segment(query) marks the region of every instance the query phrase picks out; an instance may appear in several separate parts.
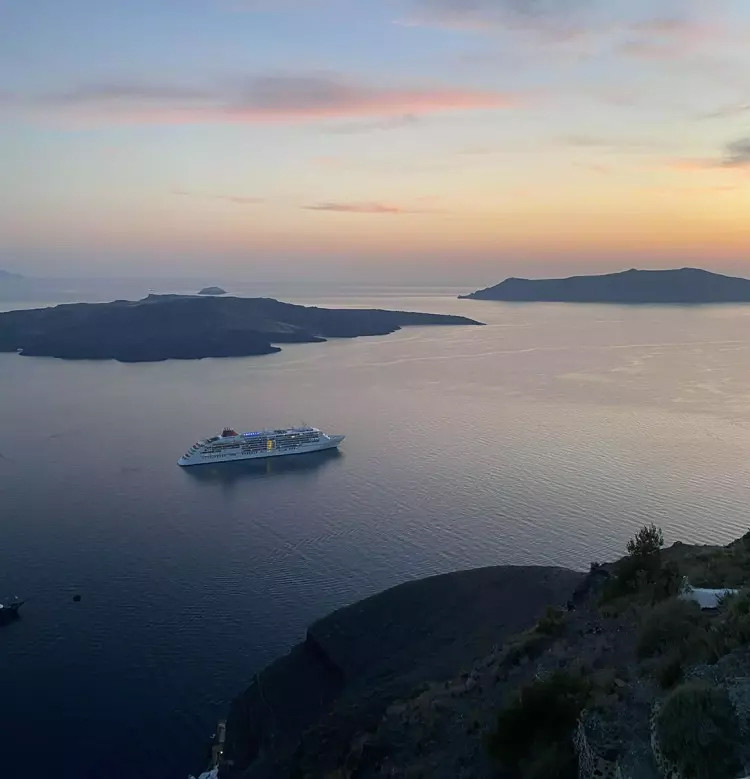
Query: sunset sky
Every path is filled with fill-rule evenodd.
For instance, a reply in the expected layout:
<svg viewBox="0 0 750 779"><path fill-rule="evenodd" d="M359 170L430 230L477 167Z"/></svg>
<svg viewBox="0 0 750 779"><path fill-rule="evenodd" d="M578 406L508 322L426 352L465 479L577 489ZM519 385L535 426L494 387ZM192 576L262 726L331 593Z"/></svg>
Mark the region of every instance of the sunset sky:
<svg viewBox="0 0 750 779"><path fill-rule="evenodd" d="M750 2L743 0L117 0L0 0L0 267L31 274L209 274L272 278L284 276L388 280L412 275L432 280L497 280L504 275L558 275L574 272L690 264L750 275Z"/></svg>

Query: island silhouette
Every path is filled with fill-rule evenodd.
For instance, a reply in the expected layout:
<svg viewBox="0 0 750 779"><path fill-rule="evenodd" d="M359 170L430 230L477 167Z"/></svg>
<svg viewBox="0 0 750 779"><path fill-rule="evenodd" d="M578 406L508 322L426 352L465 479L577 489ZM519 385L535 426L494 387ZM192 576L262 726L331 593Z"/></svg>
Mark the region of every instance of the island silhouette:
<svg viewBox="0 0 750 779"><path fill-rule="evenodd" d="M463 299L525 302L617 303L622 304L686 304L739 303L750 302L750 280L742 278L723 275L696 268L683 268L664 270L644 270L632 269L621 272L599 275L576 276L565 278L539 279L509 278L496 285L459 297Z"/></svg>

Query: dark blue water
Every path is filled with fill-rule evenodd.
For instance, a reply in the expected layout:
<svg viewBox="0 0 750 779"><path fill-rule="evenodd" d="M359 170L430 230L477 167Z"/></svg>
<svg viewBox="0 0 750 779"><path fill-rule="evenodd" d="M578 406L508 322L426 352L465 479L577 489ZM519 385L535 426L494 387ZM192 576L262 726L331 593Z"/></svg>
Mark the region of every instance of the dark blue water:
<svg viewBox="0 0 750 779"><path fill-rule="evenodd" d="M725 542L746 531L750 471L750 308L632 308L482 303L411 291L346 299L360 305L465 313L491 323L485 328L414 328L386 337L289 346L276 356L134 365L0 356L0 591L28 598L22 621L0 628L0 748L4 779L29 776L89 779L181 779L204 766L206 740L231 699L261 667L302 637L306 624L329 611L409 578L487 564L553 563L581 568L619 551L635 528L652 519L664 528L668 540ZM243 429L300 422L347 434L341 453L182 470L174 462L194 440L230 425ZM328 296L314 302L341 304L344 299Z"/></svg>

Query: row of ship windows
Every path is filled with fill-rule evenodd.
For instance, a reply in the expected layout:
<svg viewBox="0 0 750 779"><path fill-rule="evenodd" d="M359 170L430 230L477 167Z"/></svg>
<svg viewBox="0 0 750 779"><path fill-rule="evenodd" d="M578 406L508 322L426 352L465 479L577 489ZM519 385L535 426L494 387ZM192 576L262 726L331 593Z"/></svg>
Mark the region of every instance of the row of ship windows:
<svg viewBox="0 0 750 779"><path fill-rule="evenodd" d="M243 447L241 453L244 454L252 454L267 451L284 450L298 448L304 445L303 443L286 443L286 444L269 449L266 447ZM229 454L236 454L239 452L231 452L211 450L206 450L201 453L203 457L220 457Z"/></svg>
<svg viewBox="0 0 750 779"><path fill-rule="evenodd" d="M220 457L235 454L253 454L268 451L285 450L298 448L306 444L308 442L302 443L291 442L269 449L266 447L243 447L241 451L228 452L225 450L215 451L217 450L205 450L199 454L204 457Z"/></svg>
<svg viewBox="0 0 750 779"><path fill-rule="evenodd" d="M212 454L204 453L203 452L202 457L207 458L217 458L227 456L223 453L218 453Z"/></svg>
<svg viewBox="0 0 750 779"><path fill-rule="evenodd" d="M209 450L235 449L244 446L263 447L267 446L268 439L253 439L255 440L238 443L229 443L216 445ZM277 445L281 445L289 443L305 443L317 441L319 437L312 435L305 435L296 437L271 439Z"/></svg>
<svg viewBox="0 0 750 779"><path fill-rule="evenodd" d="M229 450L237 450L241 448L244 451L260 451L268 448L268 443L266 439L260 440L256 440L249 442L226 444L209 448L203 450L203 454L208 455L218 452L219 453ZM275 440L275 448L294 448L319 441L317 436L301 436L298 438L283 440Z"/></svg>

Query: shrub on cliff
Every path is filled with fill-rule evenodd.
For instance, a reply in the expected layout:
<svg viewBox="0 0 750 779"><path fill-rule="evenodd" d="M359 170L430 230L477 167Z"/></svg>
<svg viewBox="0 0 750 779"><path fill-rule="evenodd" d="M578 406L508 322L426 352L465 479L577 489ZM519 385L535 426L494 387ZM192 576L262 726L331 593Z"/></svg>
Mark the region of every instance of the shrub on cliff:
<svg viewBox="0 0 750 779"><path fill-rule="evenodd" d="M544 635L553 637L558 636L563 632L565 624L565 613L559 607L549 606L544 614L537 623L536 630L540 633Z"/></svg>
<svg viewBox="0 0 750 779"><path fill-rule="evenodd" d="M658 659L654 669L654 675L661 688L668 691L682 681L684 671L682 658L679 651L672 651Z"/></svg>
<svg viewBox="0 0 750 779"><path fill-rule="evenodd" d="M728 651L750 643L750 590L745 589L737 593L726 597L722 603L723 618L721 630L726 645L724 649Z"/></svg>
<svg viewBox="0 0 750 779"><path fill-rule="evenodd" d="M632 539L628 540L626 547L626 551L630 557L642 560L648 563L652 562L660 557L660 551L664 544L664 540L662 531L652 523L641 528Z"/></svg>
<svg viewBox="0 0 750 779"><path fill-rule="evenodd" d="M637 644L637 652L640 658L665 655L677 656L683 661L697 661L707 659L711 654L712 641L709 629L710 621L708 617L694 601L673 598L659 603L652 608L645 618L638 635Z"/></svg>
<svg viewBox="0 0 750 779"><path fill-rule="evenodd" d="M679 686L667 696L656 719L656 733L664 756L676 764L685 779L733 779L740 767L737 751L740 740L740 731L737 716L725 690L701 682L690 682Z"/></svg>
<svg viewBox="0 0 750 779"><path fill-rule="evenodd" d="M623 596L637 594L647 601L657 601L677 593L680 581L680 571L674 563L662 564L661 549L664 543L662 530L652 524L641 528L626 544L627 555L617 562L614 567L614 576L608 581L603 593L602 601L607 602Z"/></svg>
<svg viewBox="0 0 750 779"><path fill-rule="evenodd" d="M543 653L550 643L564 632L566 619L565 613L558 607L550 606L534 627L510 639L505 647L505 660L511 664L515 665L526 659L533 660Z"/></svg>
<svg viewBox="0 0 750 779"><path fill-rule="evenodd" d="M544 775L552 779L574 779L577 770L572 735L579 716L590 696L590 683L580 676L558 671L545 679L537 680L523 687L517 698L498 714L496 730L487 737L487 747L491 756L502 765L515 771L524 779L535 779Z"/></svg>

